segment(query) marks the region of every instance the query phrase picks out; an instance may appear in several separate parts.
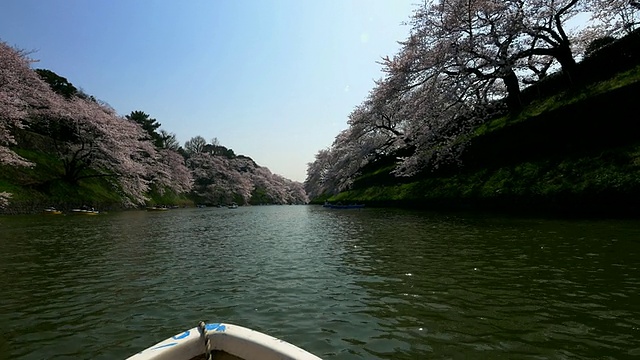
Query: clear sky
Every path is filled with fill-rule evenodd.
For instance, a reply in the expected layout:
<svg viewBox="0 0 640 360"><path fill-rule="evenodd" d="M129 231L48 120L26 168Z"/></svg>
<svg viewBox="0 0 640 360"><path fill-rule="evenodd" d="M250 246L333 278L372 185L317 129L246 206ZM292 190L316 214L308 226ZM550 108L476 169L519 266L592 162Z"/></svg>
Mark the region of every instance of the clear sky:
<svg viewBox="0 0 640 360"><path fill-rule="evenodd" d="M292 180L305 181L307 164L319 149L329 147L337 134L347 127L347 117L354 107L362 102L382 74L378 61L384 56L393 56L399 49L397 42L407 38L409 27L401 24L409 19L415 0L131 0L3 0L0 4L0 40L27 50L37 50L32 56L40 61L32 67L50 69L86 92L110 104L121 116L137 109L146 112L162 124L161 128L176 134L181 144L198 134L209 141L215 137L225 146Z"/></svg>

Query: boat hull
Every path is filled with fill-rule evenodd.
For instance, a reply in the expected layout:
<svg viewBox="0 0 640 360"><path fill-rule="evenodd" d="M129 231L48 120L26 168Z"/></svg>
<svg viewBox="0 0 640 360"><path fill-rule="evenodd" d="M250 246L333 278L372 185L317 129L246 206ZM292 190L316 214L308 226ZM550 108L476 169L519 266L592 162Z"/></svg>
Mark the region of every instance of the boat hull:
<svg viewBox="0 0 640 360"><path fill-rule="evenodd" d="M70 214L77 215L98 215L99 213L99 211L91 210L73 209L72 209L70 213Z"/></svg>
<svg viewBox="0 0 640 360"><path fill-rule="evenodd" d="M225 323L217 323L213 324L206 324L207 336L210 342L211 349L231 355L239 359L250 360L321 360L320 358L304 350L277 338L241 326ZM165 340L127 359L133 360L188 360L205 353L204 337L199 329L195 327Z"/></svg>

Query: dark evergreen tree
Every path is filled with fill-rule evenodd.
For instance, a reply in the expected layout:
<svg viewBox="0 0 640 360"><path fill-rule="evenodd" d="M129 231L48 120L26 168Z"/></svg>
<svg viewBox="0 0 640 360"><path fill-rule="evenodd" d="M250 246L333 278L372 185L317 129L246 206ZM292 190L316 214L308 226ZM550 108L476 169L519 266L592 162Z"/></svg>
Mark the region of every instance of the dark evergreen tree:
<svg viewBox="0 0 640 360"><path fill-rule="evenodd" d="M35 69L36 73L46 82L47 82L53 91L63 96L68 99L75 95L77 95L78 91L76 87L72 84L65 78L57 74L52 71L45 69Z"/></svg>
<svg viewBox="0 0 640 360"><path fill-rule="evenodd" d="M132 111L131 114L125 116L127 119L136 123L140 125L149 135L150 139L154 144L155 146L160 148L164 147L165 140L161 134L156 131L161 125L155 118L151 118L150 115L142 111Z"/></svg>

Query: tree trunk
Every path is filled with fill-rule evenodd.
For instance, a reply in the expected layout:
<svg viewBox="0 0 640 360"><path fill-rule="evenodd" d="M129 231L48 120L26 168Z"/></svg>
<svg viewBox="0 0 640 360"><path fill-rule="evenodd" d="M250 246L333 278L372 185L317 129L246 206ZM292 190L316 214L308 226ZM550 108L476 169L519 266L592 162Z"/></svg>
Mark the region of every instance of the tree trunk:
<svg viewBox="0 0 640 360"><path fill-rule="evenodd" d="M77 185L78 183L78 176L79 170L76 163L72 161L73 162L66 162L64 163L64 167L65 171L63 175L63 180L72 185Z"/></svg>
<svg viewBox="0 0 640 360"><path fill-rule="evenodd" d="M520 94L521 94L518 79L516 74L512 69L508 69L505 75L501 77L507 89L507 99L506 99L509 112L514 113L518 112L522 108L522 104Z"/></svg>
<svg viewBox="0 0 640 360"><path fill-rule="evenodd" d="M568 43L566 43L557 48L557 50L554 56L560 64L562 68L563 73L567 80L570 86L573 82L573 78L577 67L577 64L573 56L572 52Z"/></svg>

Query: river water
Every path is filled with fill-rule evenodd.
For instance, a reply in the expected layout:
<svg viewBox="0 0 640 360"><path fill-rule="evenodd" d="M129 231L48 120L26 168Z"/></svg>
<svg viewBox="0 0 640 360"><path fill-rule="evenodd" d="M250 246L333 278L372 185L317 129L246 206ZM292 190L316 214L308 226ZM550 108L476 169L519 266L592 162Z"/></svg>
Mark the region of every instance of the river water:
<svg viewBox="0 0 640 360"><path fill-rule="evenodd" d="M388 209L333 210L315 206L259 206L235 208L178 209L165 212L134 211L93 216L2 216L0 220L0 359L123 359L155 343L195 326L201 320L239 324L282 338L325 359L619 359L640 357L640 220L553 220L461 214L441 214Z"/></svg>

